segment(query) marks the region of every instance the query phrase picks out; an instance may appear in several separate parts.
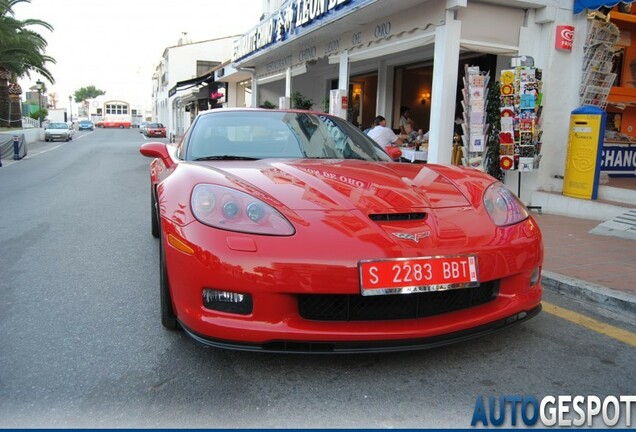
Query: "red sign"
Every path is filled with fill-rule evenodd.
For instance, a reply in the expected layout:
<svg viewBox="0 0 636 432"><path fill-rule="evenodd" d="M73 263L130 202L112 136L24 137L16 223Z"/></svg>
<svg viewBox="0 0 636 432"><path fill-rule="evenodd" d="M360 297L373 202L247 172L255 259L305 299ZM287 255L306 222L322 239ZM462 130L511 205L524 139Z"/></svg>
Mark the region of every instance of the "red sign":
<svg viewBox="0 0 636 432"><path fill-rule="evenodd" d="M366 260L359 263L362 293L364 295L372 295L403 292L419 292L434 291L451 287L456 288L478 286L477 257L472 255L466 256L426 257L419 258L384 260Z"/></svg>
<svg viewBox="0 0 636 432"><path fill-rule="evenodd" d="M574 32L575 28L573 26L565 25L556 25L556 31L555 48L561 50L571 51L573 44Z"/></svg>
<svg viewBox="0 0 636 432"><path fill-rule="evenodd" d="M342 96L341 103L341 108L346 111L348 108L348 96Z"/></svg>

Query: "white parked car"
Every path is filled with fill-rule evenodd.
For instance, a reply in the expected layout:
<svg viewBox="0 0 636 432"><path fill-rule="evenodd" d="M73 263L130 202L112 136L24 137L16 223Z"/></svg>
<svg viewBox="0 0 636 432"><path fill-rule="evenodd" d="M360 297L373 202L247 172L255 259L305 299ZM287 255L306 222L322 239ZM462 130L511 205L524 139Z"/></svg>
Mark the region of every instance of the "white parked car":
<svg viewBox="0 0 636 432"><path fill-rule="evenodd" d="M45 141L52 141L59 140L68 141L72 140L74 133L74 129L70 127L67 123L59 122L54 122L48 124L45 129Z"/></svg>
<svg viewBox="0 0 636 432"><path fill-rule="evenodd" d="M147 130L147 126L151 123L147 121L142 121L139 128L141 133L145 135Z"/></svg>

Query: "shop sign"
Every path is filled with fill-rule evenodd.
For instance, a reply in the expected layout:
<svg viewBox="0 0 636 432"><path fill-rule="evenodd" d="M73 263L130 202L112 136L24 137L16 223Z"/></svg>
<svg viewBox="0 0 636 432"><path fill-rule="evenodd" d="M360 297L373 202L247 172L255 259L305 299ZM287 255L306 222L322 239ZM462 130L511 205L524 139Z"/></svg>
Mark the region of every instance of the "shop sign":
<svg viewBox="0 0 636 432"><path fill-rule="evenodd" d="M325 44L324 54L325 56L330 55L330 54L339 52L340 48L340 40L339 38L330 41Z"/></svg>
<svg viewBox="0 0 636 432"><path fill-rule="evenodd" d="M350 8L364 2L366 0L289 0L281 8L241 37L234 47L232 61L236 61L248 56L256 51L288 39L291 35L298 35L302 28L310 26L314 23L334 14Z"/></svg>
<svg viewBox="0 0 636 432"><path fill-rule="evenodd" d="M556 31L555 48L559 50L571 51L573 44L574 33L575 27L568 25L556 25Z"/></svg>
<svg viewBox="0 0 636 432"><path fill-rule="evenodd" d="M608 173L611 176L636 176L636 147L618 146L605 146L602 151L601 166L601 171Z"/></svg>
<svg viewBox="0 0 636 432"><path fill-rule="evenodd" d="M292 66L292 55L288 55L277 59L266 64L266 73L269 74L273 73L278 72Z"/></svg>

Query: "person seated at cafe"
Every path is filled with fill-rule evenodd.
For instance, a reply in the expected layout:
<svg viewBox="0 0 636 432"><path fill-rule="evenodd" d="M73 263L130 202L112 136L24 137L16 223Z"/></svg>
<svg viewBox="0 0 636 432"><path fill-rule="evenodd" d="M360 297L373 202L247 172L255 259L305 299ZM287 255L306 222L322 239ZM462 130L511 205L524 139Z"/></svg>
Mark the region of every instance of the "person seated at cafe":
<svg viewBox="0 0 636 432"><path fill-rule="evenodd" d="M422 128L417 131L414 130L414 123L412 120L408 120L405 124L405 133L406 137L405 140L406 144L410 147L417 147L421 144L428 141L429 132L424 133Z"/></svg>
<svg viewBox="0 0 636 432"><path fill-rule="evenodd" d="M368 131L368 135L383 147L391 145L401 145L403 142L403 137L394 133L392 129L388 128L386 125L386 119L382 116L377 116L374 120L374 127Z"/></svg>
<svg viewBox="0 0 636 432"><path fill-rule="evenodd" d="M408 121L413 121L410 117L410 108L406 106L402 106L400 109L400 118L399 120L400 134L406 134L405 126Z"/></svg>
<svg viewBox="0 0 636 432"><path fill-rule="evenodd" d="M403 144L403 138L395 134L392 129L388 128L386 125L386 119L382 116L377 116L374 120L374 127L367 133L369 137L373 139L386 150L389 155L394 159L400 159L401 151L396 147Z"/></svg>

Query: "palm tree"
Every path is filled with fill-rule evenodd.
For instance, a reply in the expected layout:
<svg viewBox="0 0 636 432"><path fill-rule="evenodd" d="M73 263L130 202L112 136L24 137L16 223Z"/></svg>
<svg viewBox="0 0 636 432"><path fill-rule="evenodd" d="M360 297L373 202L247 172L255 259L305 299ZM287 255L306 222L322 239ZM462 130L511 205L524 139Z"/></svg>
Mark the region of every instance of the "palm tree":
<svg viewBox="0 0 636 432"><path fill-rule="evenodd" d="M44 54L47 44L46 40L39 34L28 27L35 26L41 26L52 31L54 27L43 21L35 19L19 20L14 18L13 7L19 3L30 3L32 0L0 0L0 126L21 127L21 116L20 97L22 90L17 82L18 78L26 76L30 77L30 72L36 72L54 84L53 76L46 67L47 63L56 63L53 58Z"/></svg>

